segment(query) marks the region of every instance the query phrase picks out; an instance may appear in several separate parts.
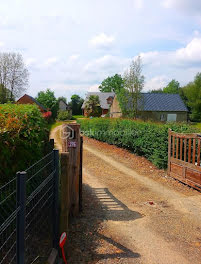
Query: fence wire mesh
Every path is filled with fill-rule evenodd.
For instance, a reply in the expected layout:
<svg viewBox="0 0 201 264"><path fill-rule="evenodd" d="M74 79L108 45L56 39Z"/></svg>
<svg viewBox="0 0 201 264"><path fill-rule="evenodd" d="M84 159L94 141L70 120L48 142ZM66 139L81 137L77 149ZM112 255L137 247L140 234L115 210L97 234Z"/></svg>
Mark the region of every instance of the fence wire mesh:
<svg viewBox="0 0 201 264"><path fill-rule="evenodd" d="M54 190L54 183L53 179L55 171L54 160L54 152L51 152L38 162L26 170L27 174L26 185L26 192L27 196L26 201L26 215L25 220L26 224L25 229L25 244L26 246L25 263L33 263L34 260L39 261L44 257L46 257L51 249L52 245L52 214L53 210L52 209Z"/></svg>
<svg viewBox="0 0 201 264"><path fill-rule="evenodd" d="M18 180L20 176L20 172L16 177L0 187L0 264L17 263L17 249L19 244L18 229L23 232L23 228L19 228L18 219L19 214L23 214L25 221L25 235L24 239L25 243L25 264L40 263L44 263L47 259L52 247L53 237L53 223L54 219L53 210L55 183L54 185L56 167L55 164L55 153L52 151L39 161L30 167L25 171L26 175L25 186L25 193L23 201L25 202L25 211L19 206L16 205L19 204L18 198L19 194Z"/></svg>
<svg viewBox="0 0 201 264"><path fill-rule="evenodd" d="M16 263L16 221L17 213L19 209L16 205L16 176L15 178L11 180L7 183L0 187L0 264Z"/></svg>

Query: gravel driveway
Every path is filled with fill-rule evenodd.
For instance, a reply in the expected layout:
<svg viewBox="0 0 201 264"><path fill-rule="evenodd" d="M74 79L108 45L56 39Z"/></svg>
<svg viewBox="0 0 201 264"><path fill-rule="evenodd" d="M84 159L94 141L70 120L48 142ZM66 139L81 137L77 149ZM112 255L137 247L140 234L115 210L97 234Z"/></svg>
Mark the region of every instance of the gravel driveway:
<svg viewBox="0 0 201 264"><path fill-rule="evenodd" d="M173 264L201 263L201 194L194 190L168 177L165 171L156 169L146 158L136 156L124 150L95 140L84 138L83 201L83 212L80 217L71 221L69 236L68 257L69 263L116 263Z"/></svg>

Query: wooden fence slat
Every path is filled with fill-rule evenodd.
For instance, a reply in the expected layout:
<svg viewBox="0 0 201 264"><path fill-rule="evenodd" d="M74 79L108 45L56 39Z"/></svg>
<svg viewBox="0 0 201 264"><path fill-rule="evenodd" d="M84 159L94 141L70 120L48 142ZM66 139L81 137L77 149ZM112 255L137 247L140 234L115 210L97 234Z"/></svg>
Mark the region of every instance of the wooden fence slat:
<svg viewBox="0 0 201 264"><path fill-rule="evenodd" d="M196 139L193 139L193 154L192 163L195 164L196 150Z"/></svg>
<svg viewBox="0 0 201 264"><path fill-rule="evenodd" d="M180 160L182 160L183 156L183 140L184 139L180 138Z"/></svg>
<svg viewBox="0 0 201 264"><path fill-rule="evenodd" d="M191 163L191 139L189 139L189 141L188 148L189 146L188 151L188 162Z"/></svg>
<svg viewBox="0 0 201 264"><path fill-rule="evenodd" d="M172 157L175 157L175 136L173 136L173 146Z"/></svg>
<svg viewBox="0 0 201 264"><path fill-rule="evenodd" d="M178 159L178 158L179 152L178 154L179 150L179 138L176 138L176 159Z"/></svg>
<svg viewBox="0 0 201 264"><path fill-rule="evenodd" d="M199 138L198 140L198 148L197 152L198 150L197 155L197 166L200 166L200 149L201 141Z"/></svg>
<svg viewBox="0 0 201 264"><path fill-rule="evenodd" d="M184 160L186 163L187 153L187 140L185 137L184 142Z"/></svg>

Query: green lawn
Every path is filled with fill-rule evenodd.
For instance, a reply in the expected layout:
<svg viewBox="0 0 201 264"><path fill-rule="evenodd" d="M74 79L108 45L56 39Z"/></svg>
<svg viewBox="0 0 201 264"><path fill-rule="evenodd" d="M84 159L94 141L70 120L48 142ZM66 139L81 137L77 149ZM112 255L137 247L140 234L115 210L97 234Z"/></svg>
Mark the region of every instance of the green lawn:
<svg viewBox="0 0 201 264"><path fill-rule="evenodd" d="M86 118L82 115L73 115L73 118L77 119L84 118Z"/></svg>
<svg viewBox="0 0 201 264"><path fill-rule="evenodd" d="M201 123L196 123L195 126L201 130Z"/></svg>

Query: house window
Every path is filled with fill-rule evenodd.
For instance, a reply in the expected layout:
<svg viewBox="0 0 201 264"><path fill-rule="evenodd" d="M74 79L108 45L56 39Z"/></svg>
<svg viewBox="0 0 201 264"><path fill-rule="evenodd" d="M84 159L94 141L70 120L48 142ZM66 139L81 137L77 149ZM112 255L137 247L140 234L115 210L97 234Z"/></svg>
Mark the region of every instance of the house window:
<svg viewBox="0 0 201 264"><path fill-rule="evenodd" d="M160 117L160 121L165 121L165 114L161 114Z"/></svg>
<svg viewBox="0 0 201 264"><path fill-rule="evenodd" d="M170 122L175 122L177 118L177 114L168 114L167 117L167 121Z"/></svg>

